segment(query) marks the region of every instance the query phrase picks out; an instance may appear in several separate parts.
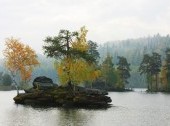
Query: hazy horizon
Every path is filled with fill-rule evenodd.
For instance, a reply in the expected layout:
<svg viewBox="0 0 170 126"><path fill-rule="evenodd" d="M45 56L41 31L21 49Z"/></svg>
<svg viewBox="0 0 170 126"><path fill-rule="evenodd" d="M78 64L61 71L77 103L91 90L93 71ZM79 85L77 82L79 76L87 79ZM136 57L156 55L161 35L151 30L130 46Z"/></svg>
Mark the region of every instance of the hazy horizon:
<svg viewBox="0 0 170 126"><path fill-rule="evenodd" d="M32 0L26 3L25 1L19 0L14 1L12 0L0 0L0 20L1 18L0 27L0 41L1 45L0 48L0 52L4 49L4 44L5 38L12 36L19 39L26 44L30 45L36 52L42 54L42 50L43 40L48 36L53 36L57 35L60 29L67 29L73 31L78 30L82 26L86 26L89 31L87 38L88 40L92 40L100 44L108 41L123 40L131 38L138 38L143 37L152 36L159 33L164 36L170 33L170 27L169 23L170 17L170 1L166 0L156 0L158 1L150 0L118 0L120 1L112 0L92 0L94 1L86 0L70 0L72 1L64 0L38 0L34 1ZM2 57L2 52L0 53L0 57Z"/></svg>

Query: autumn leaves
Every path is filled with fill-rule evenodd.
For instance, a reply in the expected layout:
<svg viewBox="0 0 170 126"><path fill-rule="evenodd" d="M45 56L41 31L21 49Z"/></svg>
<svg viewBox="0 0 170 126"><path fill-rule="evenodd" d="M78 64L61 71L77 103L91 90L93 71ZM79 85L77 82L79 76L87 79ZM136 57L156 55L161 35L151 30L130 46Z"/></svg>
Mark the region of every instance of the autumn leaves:
<svg viewBox="0 0 170 126"><path fill-rule="evenodd" d="M70 32L67 30L61 30L58 35L59 36L51 37L47 37L45 41L44 51L47 56L52 57L57 59L56 69L60 79L61 83L62 84L66 84L70 79L73 83L78 84L84 81L92 81L97 78L100 74L100 71L95 68L95 64L94 57L89 52L89 48L90 48L88 43L86 40L87 30L83 27L82 27L79 32ZM3 54L4 54L5 60L5 64L7 68L11 73L11 74L14 78L18 73L22 81L26 82L30 80L34 68L40 64L37 58L36 52L29 46L24 44L19 40L14 38L8 38L5 43L6 47Z"/></svg>
<svg viewBox="0 0 170 126"><path fill-rule="evenodd" d="M100 71L96 69L95 60L94 56L89 52L90 46L87 41L86 39L87 31L85 28L86 27L82 27L79 32L72 32L65 30L61 30L58 35L59 36L53 37L47 37L45 41L47 45L48 46L44 46L45 52L49 57L54 57L60 58L56 64L57 71L60 79L61 84L68 84L68 82L70 82L75 85L78 84L79 84L85 81L92 81L96 79L100 74Z"/></svg>
<svg viewBox="0 0 170 126"><path fill-rule="evenodd" d="M3 54L4 54L5 58L5 64L7 68L11 73L14 76L16 76L18 72L20 76L22 80L22 81L26 82L26 81L30 80L32 72L34 67L40 64L37 59L36 53L35 52L30 46L26 45L23 44L20 40L13 38L9 38L7 39L6 40L6 44L5 42L6 47Z"/></svg>

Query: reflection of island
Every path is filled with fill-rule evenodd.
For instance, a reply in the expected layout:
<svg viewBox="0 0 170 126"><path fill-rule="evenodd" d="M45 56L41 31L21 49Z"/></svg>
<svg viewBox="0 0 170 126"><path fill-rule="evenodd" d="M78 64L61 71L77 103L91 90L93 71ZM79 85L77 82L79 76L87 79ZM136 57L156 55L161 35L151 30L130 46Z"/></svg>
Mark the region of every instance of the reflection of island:
<svg viewBox="0 0 170 126"><path fill-rule="evenodd" d="M93 122L95 119L96 118L95 113L101 114L102 110L104 113L107 109L108 108L104 109L84 109L70 108L72 109L68 108L61 108L60 110L59 108L59 112L58 116L59 114L58 121L60 122L56 123L59 125L57 126L92 126L90 125L94 126L93 125L94 122Z"/></svg>
<svg viewBox="0 0 170 126"><path fill-rule="evenodd" d="M58 121L59 119L58 125L61 126L76 126L85 125L88 121L88 115L85 115L87 114L82 112L84 111L77 109L60 109L59 117Z"/></svg>
<svg viewBox="0 0 170 126"><path fill-rule="evenodd" d="M3 124L9 126L38 126L36 125L45 126L85 126L90 123L93 119L95 110L78 109L56 108L33 108L29 106L25 106L19 105L16 107L15 105L13 109L7 110L7 111L3 118L4 122Z"/></svg>

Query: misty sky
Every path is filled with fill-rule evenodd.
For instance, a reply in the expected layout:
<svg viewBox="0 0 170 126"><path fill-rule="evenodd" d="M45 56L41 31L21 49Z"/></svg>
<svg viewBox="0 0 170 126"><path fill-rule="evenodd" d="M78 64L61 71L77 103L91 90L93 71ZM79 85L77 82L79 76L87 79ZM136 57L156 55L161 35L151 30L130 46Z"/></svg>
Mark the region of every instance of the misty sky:
<svg viewBox="0 0 170 126"><path fill-rule="evenodd" d="M112 40L120 40L130 38L134 38L157 34L158 32L162 35L166 35L170 33L170 0L0 0L0 53L4 48L4 44L5 38L12 36L16 38L20 38L24 43L28 44L39 53L42 53L42 49L43 41L46 36L50 36L57 35L60 29L77 30L82 26L86 26L89 31L88 34L88 39L101 43ZM1 52L0 56L2 56Z"/></svg>

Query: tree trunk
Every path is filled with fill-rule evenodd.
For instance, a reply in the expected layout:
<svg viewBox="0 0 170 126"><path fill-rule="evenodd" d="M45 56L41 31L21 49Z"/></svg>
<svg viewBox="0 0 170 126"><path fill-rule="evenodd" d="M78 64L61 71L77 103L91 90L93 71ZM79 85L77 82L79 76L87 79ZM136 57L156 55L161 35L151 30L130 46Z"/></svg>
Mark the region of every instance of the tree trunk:
<svg viewBox="0 0 170 126"><path fill-rule="evenodd" d="M71 96L75 96L75 85L72 86L72 84L70 80L68 83L69 91ZM74 87L73 88L73 86L74 86Z"/></svg>
<svg viewBox="0 0 170 126"><path fill-rule="evenodd" d="M158 74L154 75L156 76L156 91L158 91Z"/></svg>
<svg viewBox="0 0 170 126"><path fill-rule="evenodd" d="M105 79L105 91L106 89L107 79Z"/></svg>
<svg viewBox="0 0 170 126"><path fill-rule="evenodd" d="M93 87L93 85L92 87L93 83L91 83L91 90Z"/></svg>
<svg viewBox="0 0 170 126"><path fill-rule="evenodd" d="M147 73L147 78L148 90L150 90L150 86L149 75Z"/></svg>
<svg viewBox="0 0 170 126"><path fill-rule="evenodd" d="M17 91L17 95L19 95L19 90L17 82L15 81L16 71L15 73L12 71L10 71L12 78L12 80L15 85Z"/></svg>
<svg viewBox="0 0 170 126"><path fill-rule="evenodd" d="M150 86L151 90L152 91L153 91L152 84L152 77L151 75L151 81L150 79L151 86L150 84L151 88Z"/></svg>
<svg viewBox="0 0 170 126"><path fill-rule="evenodd" d="M19 94L19 90L17 85L16 84L17 94L18 96Z"/></svg>
<svg viewBox="0 0 170 126"><path fill-rule="evenodd" d="M17 95L19 95L19 90L18 85L13 76L13 81L15 85L17 91Z"/></svg>
<svg viewBox="0 0 170 126"><path fill-rule="evenodd" d="M168 70L167 75L167 90L170 91L170 72Z"/></svg>

